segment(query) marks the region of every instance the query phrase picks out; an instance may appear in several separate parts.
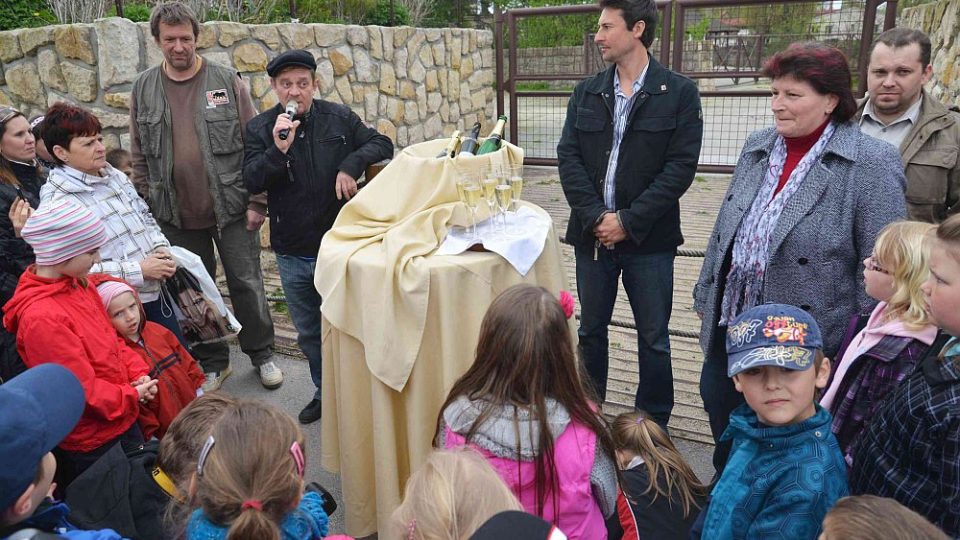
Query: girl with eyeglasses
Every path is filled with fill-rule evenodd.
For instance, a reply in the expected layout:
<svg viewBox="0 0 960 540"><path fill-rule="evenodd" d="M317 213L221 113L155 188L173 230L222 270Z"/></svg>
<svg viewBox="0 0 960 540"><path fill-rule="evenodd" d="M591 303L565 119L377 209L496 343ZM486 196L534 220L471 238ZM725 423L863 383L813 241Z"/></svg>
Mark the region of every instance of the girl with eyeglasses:
<svg viewBox="0 0 960 540"><path fill-rule="evenodd" d="M844 453L848 465L852 465L852 449L859 435L889 393L910 374L936 337L938 328L930 322L921 286L927 278L929 249L926 239L934 228L932 224L899 220L883 228L876 241L872 254L864 260L864 281L866 294L880 303L870 312L853 318L837 356L840 360L819 403L833 415L832 428Z"/></svg>
<svg viewBox="0 0 960 540"><path fill-rule="evenodd" d="M34 262L34 254L31 248L20 236L20 231L34 208L39 205L39 194L42 181L36 161L35 140L29 124L24 115L14 108L0 107L0 307L12 297L20 276L27 267ZM25 367L16 350L15 337L0 326L0 383L23 371Z"/></svg>

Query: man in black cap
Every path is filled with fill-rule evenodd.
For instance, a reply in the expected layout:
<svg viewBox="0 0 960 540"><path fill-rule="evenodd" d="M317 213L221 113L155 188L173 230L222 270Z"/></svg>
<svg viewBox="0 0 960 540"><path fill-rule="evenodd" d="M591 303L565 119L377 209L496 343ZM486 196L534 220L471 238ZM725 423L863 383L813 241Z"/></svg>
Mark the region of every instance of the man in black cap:
<svg viewBox="0 0 960 540"><path fill-rule="evenodd" d="M279 102L275 107L257 116L247 124L244 140L245 149L243 179L250 193L257 194L267 191L271 238L290 315L298 333L298 344L308 359L316 391L313 398L299 415L300 422L306 424L320 419L321 347L320 297L313 285L317 254L322 237L331 227L341 208L357 191L357 179L367 166L393 156L393 144L389 138L366 126L351 108L312 97L318 87L315 59L309 51L292 50L280 54L267 65L267 72Z"/></svg>
<svg viewBox="0 0 960 540"><path fill-rule="evenodd" d="M151 14L150 31L165 60L137 75L130 97L130 126L133 181L170 243L187 249L200 256L209 275L216 276L215 244L222 263L233 307L242 328L238 338L241 350L250 357L264 387L275 390L284 380L273 354L274 330L267 303L260 264L260 228L266 216L266 197L250 196L242 183L243 143L241 134L246 122L256 114L248 87L235 69L206 60L195 53L200 24L192 10L180 1L156 4ZM204 391L217 391L231 370L227 343L197 344L192 349L205 374Z"/></svg>

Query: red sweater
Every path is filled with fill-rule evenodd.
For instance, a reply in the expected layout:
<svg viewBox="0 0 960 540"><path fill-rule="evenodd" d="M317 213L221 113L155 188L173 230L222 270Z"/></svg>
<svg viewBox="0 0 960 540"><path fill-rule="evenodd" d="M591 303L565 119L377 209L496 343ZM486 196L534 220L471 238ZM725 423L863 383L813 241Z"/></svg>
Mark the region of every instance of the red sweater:
<svg viewBox="0 0 960 540"><path fill-rule="evenodd" d="M119 338L108 317L95 286L106 277L101 275L88 276L86 285L74 278L64 277L53 279L41 278L35 274L35 265L31 265L22 275L12 298L4 307L4 325L10 333L16 334L18 352L28 367L46 363L56 363L69 368L79 380L84 390L86 406L77 426L58 446L70 452L90 452L122 434L135 422L139 413L138 393L130 383L149 371L138 355Z"/></svg>
<svg viewBox="0 0 960 540"><path fill-rule="evenodd" d="M829 118L813 132L805 136L784 139L787 151L784 167L777 186L774 192L774 197L778 194L784 186L795 168L811 148L816 144L829 122Z"/></svg>
<svg viewBox="0 0 960 540"><path fill-rule="evenodd" d="M150 377L158 379L158 392L155 398L140 408L139 424L146 440L152 437L163 438L170 424L180 411L196 397L196 390L201 387L205 377L193 357L182 346L174 334L161 325L145 320L141 307L142 323L140 333L140 343L126 339L127 345L137 352L150 369Z"/></svg>

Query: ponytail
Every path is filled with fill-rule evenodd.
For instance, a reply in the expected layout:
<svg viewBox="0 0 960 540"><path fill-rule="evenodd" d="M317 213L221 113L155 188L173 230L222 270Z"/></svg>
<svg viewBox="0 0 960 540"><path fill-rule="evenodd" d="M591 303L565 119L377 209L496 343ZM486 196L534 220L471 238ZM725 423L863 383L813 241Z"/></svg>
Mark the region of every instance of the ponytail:
<svg viewBox="0 0 960 540"><path fill-rule="evenodd" d="M251 504L249 500L241 504L240 513L232 522L227 532L227 540L281 540L281 533L276 520L266 513L259 502L255 505Z"/></svg>
<svg viewBox="0 0 960 540"><path fill-rule="evenodd" d="M683 514L685 518L690 515L692 508L699 508L698 498L706 496L709 490L700 481L662 428L651 419L647 413L639 411L618 415L612 423L612 436L616 448L641 457L647 469L650 483L646 490L640 494L627 494L627 496L645 495L653 493L653 500L662 495L673 501L678 494L683 506Z"/></svg>

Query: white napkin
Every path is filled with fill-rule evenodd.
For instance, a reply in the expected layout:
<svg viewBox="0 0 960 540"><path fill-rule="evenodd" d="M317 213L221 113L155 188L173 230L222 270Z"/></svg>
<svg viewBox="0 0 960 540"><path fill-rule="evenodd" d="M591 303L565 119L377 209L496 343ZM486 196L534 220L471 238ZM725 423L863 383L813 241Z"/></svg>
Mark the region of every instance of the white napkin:
<svg viewBox="0 0 960 540"><path fill-rule="evenodd" d="M503 256L522 276L526 275L544 249L546 239L551 224L549 220L528 207L520 207L517 213L507 213L507 228L509 235L498 232L500 225L495 229L491 218L477 224L478 237L474 238L469 228L454 227L449 230L446 238L435 253L437 255L453 255L462 253L475 244L481 244L488 250ZM503 218L497 217L498 222Z"/></svg>

